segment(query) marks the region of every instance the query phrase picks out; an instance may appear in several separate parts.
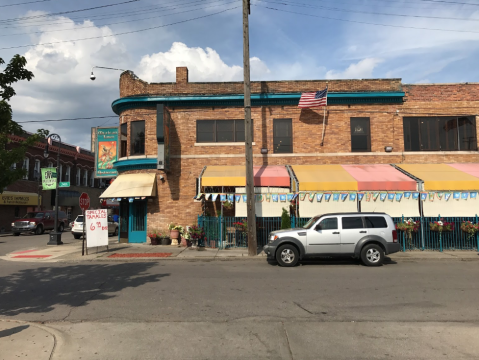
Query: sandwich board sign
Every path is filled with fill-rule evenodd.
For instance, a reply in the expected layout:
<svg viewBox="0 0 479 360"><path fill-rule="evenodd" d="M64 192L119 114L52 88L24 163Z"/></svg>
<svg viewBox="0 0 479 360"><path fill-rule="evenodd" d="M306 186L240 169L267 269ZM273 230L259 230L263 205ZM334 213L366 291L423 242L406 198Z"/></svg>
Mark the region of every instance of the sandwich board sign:
<svg viewBox="0 0 479 360"><path fill-rule="evenodd" d="M86 228L87 248L93 247L104 246L108 246L108 218L107 209L98 209L94 210L85 210L86 224Z"/></svg>

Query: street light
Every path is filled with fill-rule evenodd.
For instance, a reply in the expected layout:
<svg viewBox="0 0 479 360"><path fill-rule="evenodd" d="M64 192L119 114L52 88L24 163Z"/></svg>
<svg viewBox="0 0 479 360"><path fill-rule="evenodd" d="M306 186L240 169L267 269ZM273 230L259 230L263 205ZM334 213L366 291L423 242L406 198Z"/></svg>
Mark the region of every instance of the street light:
<svg viewBox="0 0 479 360"><path fill-rule="evenodd" d="M57 161L56 172L56 184L55 205L54 231L50 233L50 239L47 245L62 245L63 243L61 240L61 234L58 230L58 209L59 187L59 181L60 157L61 137L57 134L50 134L47 138L47 143L44 152L44 156L46 159L49 155L49 142L50 140L52 145L55 140L58 145Z"/></svg>
<svg viewBox="0 0 479 360"><path fill-rule="evenodd" d="M97 66L93 66L91 70L91 73L90 78L93 82L96 78L96 77L93 72L93 69L96 68L106 69L113 70L123 71L123 72L127 71L132 72L128 70L114 68L106 67Z"/></svg>

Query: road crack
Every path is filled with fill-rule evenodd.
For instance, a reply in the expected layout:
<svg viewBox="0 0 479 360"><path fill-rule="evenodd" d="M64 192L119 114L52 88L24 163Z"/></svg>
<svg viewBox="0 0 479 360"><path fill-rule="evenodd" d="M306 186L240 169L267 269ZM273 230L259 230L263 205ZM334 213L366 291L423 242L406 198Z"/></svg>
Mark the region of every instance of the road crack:
<svg viewBox="0 0 479 360"><path fill-rule="evenodd" d="M289 337L287 331L285 327L284 322L281 322L286 339L287 344L291 360L295 360L294 359L292 351L290 344Z"/></svg>

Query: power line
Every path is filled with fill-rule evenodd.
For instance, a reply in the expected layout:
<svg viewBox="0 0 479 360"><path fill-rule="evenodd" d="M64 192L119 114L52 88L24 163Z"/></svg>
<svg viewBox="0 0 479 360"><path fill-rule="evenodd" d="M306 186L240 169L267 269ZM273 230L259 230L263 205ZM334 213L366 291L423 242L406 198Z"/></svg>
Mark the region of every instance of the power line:
<svg viewBox="0 0 479 360"><path fill-rule="evenodd" d="M33 44L17 46L10 47L0 48L0 50L14 49L34 46L47 45L51 45L61 43L88 40L118 36L135 33L156 29L178 24L200 19L212 16L232 10L239 8L240 6L227 9L214 13L190 19L183 20L163 25L136 30L108 35L98 36L93 37L76 39L44 43Z"/></svg>
<svg viewBox="0 0 479 360"><path fill-rule="evenodd" d="M129 3L140 1L141 0L129 0L124 2L105 5L94 7L74 10L55 13L46 14L27 17L14 18L6 19L1 19L0 22L6 23L15 21L19 21L31 19L41 18L62 15L72 13L87 11L88 11L96 9L109 7L126 4Z"/></svg>
<svg viewBox="0 0 479 360"><path fill-rule="evenodd" d="M392 13L370 12L365 11L353 10L341 8L337 8L322 6L316 6L308 4L282 1L280 2L268 0L256 0L262 2L271 3L288 6L297 6L311 8L315 8L333 11L358 13L388 16L404 17L421 18L433 19L448 20L471 21L479 22L479 19L456 18L450 17L427 16L419 15L396 14Z"/></svg>
<svg viewBox="0 0 479 360"><path fill-rule="evenodd" d="M38 1L34 1L19 3L3 5L0 5L0 7L4 7L17 6L27 4L38 3L50 1L52 0L36 0Z"/></svg>
<svg viewBox="0 0 479 360"><path fill-rule="evenodd" d="M387 27L401 28L421 30L438 31L447 32L470 33L474 33L479 34L479 32L477 31L458 30L433 28L417 27L399 25L387 24L374 23L362 21L353 20L337 18L317 15L301 13L264 6L259 5L257 4L253 4L254 6L258 6L266 9L295 14L300 15L338 21L348 22L362 24Z"/></svg>
<svg viewBox="0 0 479 360"><path fill-rule="evenodd" d="M202 10L213 7L217 7L223 5L228 5L237 2L236 0L230 2L224 3L221 1L222 5L214 5L178 12L159 15L151 17L144 18L124 21L119 22L107 23L99 25L83 26L78 28L70 29L63 29L49 30L32 32L24 33L20 33L8 34L0 35L0 37L11 36L26 35L33 34L54 32L65 31L74 31L81 30L89 28L96 28L104 26L120 24L132 22L141 21L168 16L180 14L200 10ZM199 6L198 4L194 6Z"/></svg>

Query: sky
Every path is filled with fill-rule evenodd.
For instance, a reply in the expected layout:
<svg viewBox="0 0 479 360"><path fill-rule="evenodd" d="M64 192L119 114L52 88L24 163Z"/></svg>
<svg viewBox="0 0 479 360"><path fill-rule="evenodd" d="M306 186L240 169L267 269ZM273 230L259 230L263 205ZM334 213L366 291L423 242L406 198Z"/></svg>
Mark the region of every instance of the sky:
<svg viewBox="0 0 479 360"><path fill-rule="evenodd" d="M188 66L190 81L241 81L243 77L242 0L0 0L0 57L7 62L16 54L24 55L28 62L27 67L35 76L33 80L15 84L17 94L11 101L14 119L30 132L42 128L60 134L63 141L89 149L91 126L117 126L119 117L69 121L45 122L49 120L112 116L111 103L119 97L119 71L95 69L96 81L89 80L92 65L132 70L142 79L149 82L174 82L176 66ZM479 82L479 0L252 0L250 22L251 80L347 79L360 78L401 78L404 83L430 83Z"/></svg>

